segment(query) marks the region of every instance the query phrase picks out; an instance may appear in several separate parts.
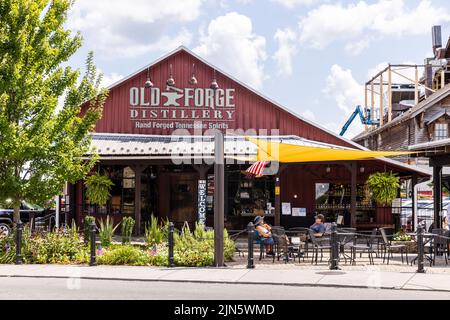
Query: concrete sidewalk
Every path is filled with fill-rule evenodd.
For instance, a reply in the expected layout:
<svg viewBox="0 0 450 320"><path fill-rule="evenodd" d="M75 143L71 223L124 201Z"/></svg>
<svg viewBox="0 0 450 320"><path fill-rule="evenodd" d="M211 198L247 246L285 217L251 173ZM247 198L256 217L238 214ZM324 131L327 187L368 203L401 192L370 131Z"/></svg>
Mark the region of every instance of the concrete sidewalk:
<svg viewBox="0 0 450 320"><path fill-rule="evenodd" d="M369 267L364 271L341 271L293 269L282 270L223 268L164 268L117 266L99 266L95 267L72 265L0 265L0 284L2 277L58 278L71 278L109 280L144 281L185 282L238 284L261 284L303 286L340 287L412 290L428 290L449 292L450 299L450 274L420 274L409 272L383 272L374 267Z"/></svg>

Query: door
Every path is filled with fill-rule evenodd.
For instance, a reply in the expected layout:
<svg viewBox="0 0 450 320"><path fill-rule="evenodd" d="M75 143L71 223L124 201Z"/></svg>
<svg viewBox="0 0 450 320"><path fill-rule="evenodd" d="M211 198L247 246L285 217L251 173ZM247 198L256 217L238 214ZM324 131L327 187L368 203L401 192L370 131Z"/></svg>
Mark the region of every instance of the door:
<svg viewBox="0 0 450 320"><path fill-rule="evenodd" d="M187 221L192 226L197 219L196 206L196 191L195 174L173 174L170 178L170 220L179 225Z"/></svg>

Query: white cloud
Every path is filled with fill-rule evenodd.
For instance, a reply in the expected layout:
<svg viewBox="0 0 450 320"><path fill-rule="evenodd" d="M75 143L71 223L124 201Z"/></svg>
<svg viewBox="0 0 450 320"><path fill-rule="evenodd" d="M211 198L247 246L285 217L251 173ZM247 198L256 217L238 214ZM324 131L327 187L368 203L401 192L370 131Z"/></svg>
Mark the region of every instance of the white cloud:
<svg viewBox="0 0 450 320"><path fill-rule="evenodd" d="M370 44L370 40L366 38L355 42L351 42L347 43L344 49L349 53L352 55L356 56L360 54L366 49L368 48Z"/></svg>
<svg viewBox="0 0 450 320"><path fill-rule="evenodd" d="M314 112L308 109L300 113L301 116L309 120L313 121L317 120L316 119Z"/></svg>
<svg viewBox="0 0 450 320"><path fill-rule="evenodd" d="M80 30L90 46L104 56L117 57L131 57L162 49L166 51L183 44L189 44L192 37L189 32L184 29L172 35L167 30L173 25L179 23L186 23L196 20L200 14L201 5L204 0L173 0L169 1L159 0L148 1L144 0L135 0L131 3L123 0L81 0L76 2L69 16L68 27L75 30Z"/></svg>
<svg viewBox="0 0 450 320"><path fill-rule="evenodd" d="M410 8L405 0L380 0L370 5L364 1L360 1L355 4L349 4L345 6L340 3L334 4L324 4L319 7L308 12L306 16L302 17L299 23L300 31L300 41L313 47L321 49L325 47L334 41L358 39L367 39L369 33L373 33L381 35L389 35L396 36L429 33L432 25L450 21L450 15L447 9L443 8L433 7L430 0L421 0L417 6Z"/></svg>
<svg viewBox="0 0 450 320"><path fill-rule="evenodd" d="M342 68L341 66L335 64L331 68L330 73L326 80L326 85L324 89L324 93L335 99L338 107L343 111L346 116L350 115L354 110L357 105L361 104L361 98L364 93L364 87L355 80L352 74L351 70Z"/></svg>
<svg viewBox="0 0 450 320"><path fill-rule="evenodd" d="M353 113L357 105L361 105L364 92L364 86L359 84L353 77L351 70L342 68L341 66L335 64L331 68L330 72L326 80L326 85L323 91L326 95L334 100L337 106L342 111L337 121L338 122L331 122L326 124L325 127L334 132L339 133L351 114ZM365 127L361 123L358 116L353 122L346 132L345 137L352 138L362 131Z"/></svg>
<svg viewBox="0 0 450 320"><path fill-rule="evenodd" d="M272 1L280 4L287 8L291 9L297 6L302 5L311 5L319 2L321 0L272 0Z"/></svg>
<svg viewBox="0 0 450 320"><path fill-rule="evenodd" d="M115 83L123 78L123 76L117 73L113 72L109 74L104 74L103 77L102 82L102 86L106 88Z"/></svg>
<svg viewBox="0 0 450 320"><path fill-rule="evenodd" d="M293 71L292 60L297 51L296 38L297 40L296 34L289 27L284 29L278 29L275 34L274 38L278 43L278 49L273 56L278 66L278 72L280 75L287 76L291 75Z"/></svg>
<svg viewBox="0 0 450 320"><path fill-rule="evenodd" d="M201 37L199 46L194 49L194 51L215 65L234 76L245 83L247 83L256 88L261 88L265 78L264 71L264 62L267 58L266 49L266 41L264 37L254 34L251 18L240 14L232 12L211 21Z"/></svg>

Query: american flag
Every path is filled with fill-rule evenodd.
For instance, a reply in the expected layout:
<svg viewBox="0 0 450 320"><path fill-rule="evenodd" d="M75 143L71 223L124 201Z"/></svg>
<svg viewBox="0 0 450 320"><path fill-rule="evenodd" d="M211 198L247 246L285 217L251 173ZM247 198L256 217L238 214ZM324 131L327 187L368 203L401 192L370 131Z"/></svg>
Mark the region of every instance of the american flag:
<svg viewBox="0 0 450 320"><path fill-rule="evenodd" d="M253 175L257 177L261 177L263 175L263 171L266 165L267 165L267 161L257 161L249 167L246 171L247 174Z"/></svg>

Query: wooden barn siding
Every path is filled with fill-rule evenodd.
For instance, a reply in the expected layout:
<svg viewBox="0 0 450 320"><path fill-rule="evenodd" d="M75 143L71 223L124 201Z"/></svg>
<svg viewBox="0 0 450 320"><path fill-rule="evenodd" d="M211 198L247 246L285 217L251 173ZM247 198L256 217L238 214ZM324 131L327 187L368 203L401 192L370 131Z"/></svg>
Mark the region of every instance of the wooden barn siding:
<svg viewBox="0 0 450 320"><path fill-rule="evenodd" d="M381 145L381 149L386 150L403 150L407 149L408 145L408 123L402 123L401 125L393 127L381 133L382 144Z"/></svg>
<svg viewBox="0 0 450 320"><path fill-rule="evenodd" d="M315 183L349 183L351 179L350 171L343 165L337 164L331 166L331 173L326 173L326 166L318 165L289 164L287 169L282 172L281 177L281 196L282 202L290 202L292 207L306 208L308 216L314 215L315 206ZM370 174L381 171L396 170L392 167L377 161L369 160L359 162L359 167L364 166L366 172L360 173L357 169L357 183L361 185L365 183ZM297 194L297 198L294 197Z"/></svg>
<svg viewBox="0 0 450 320"><path fill-rule="evenodd" d="M311 124L300 119L250 91L224 75L217 73L217 80L221 88L235 88L236 120L231 129L279 129L279 135L295 135L309 139L340 145L348 146L352 145L337 137ZM130 119L129 108L129 87L143 87L147 77L146 70L111 89L105 104L102 119L98 121L95 131L105 133L119 133L171 135L170 129L136 129ZM213 77L213 70L183 50L154 65L149 72L155 86L164 89L169 72L169 65L173 64L173 75L177 87L195 87L208 88ZM196 76L198 80L198 86L191 86L188 82L191 76L191 67L194 62L196 66Z"/></svg>

